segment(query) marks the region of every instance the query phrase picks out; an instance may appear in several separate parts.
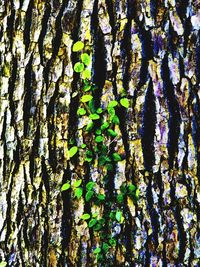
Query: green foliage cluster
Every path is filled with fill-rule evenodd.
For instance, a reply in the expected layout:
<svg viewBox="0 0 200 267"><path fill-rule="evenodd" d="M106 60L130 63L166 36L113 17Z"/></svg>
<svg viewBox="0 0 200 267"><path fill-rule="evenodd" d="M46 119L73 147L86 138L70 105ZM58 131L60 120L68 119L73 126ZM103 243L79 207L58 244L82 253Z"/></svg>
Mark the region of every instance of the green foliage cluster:
<svg viewBox="0 0 200 267"><path fill-rule="evenodd" d="M72 51L81 53L80 60L74 66L74 71L81 74L83 83L80 100L80 106L77 111L78 117L86 116L89 118L89 122L84 130L87 135L89 135L94 145L91 151L91 142L88 144L82 144L81 147L71 146L69 153L69 157L72 158L78 153L79 149L83 149L85 152L85 156L84 161L87 163L92 163L97 157L99 166L104 166L108 173L113 170L117 162L122 161L123 157L117 152L111 153L106 141L110 138L113 141L117 140L118 134L115 130L115 125L120 125L120 120L116 113L116 108L120 106L128 110L129 106L129 101L126 97L121 98L119 102L115 100L109 102L106 108L101 107L95 108L93 96L93 92L98 88L90 81L91 77L91 73L89 68L91 61L90 54L83 52L84 47L84 43L78 41L73 46ZM101 262L103 258L109 251L109 249L115 246L117 242L115 237L110 234L109 235L105 234L105 230L106 220L110 220L110 228L114 222L120 224L124 223L123 206L124 200L129 196L135 203L138 199L139 195L139 190L131 183L127 184L123 184L120 189L120 193L115 196L114 203L116 204L117 208L101 218L100 219L98 213L91 214L85 213L82 215L80 219L87 222L89 228L96 232L99 232L102 242L100 247L95 248L93 252ZM90 181L83 186L82 187L83 181L79 179L72 184L68 181L62 186L61 191L66 191L70 190L73 194L74 198L81 199L79 198L84 197L85 201L98 206L106 204L106 195L97 193L96 186L96 182Z"/></svg>

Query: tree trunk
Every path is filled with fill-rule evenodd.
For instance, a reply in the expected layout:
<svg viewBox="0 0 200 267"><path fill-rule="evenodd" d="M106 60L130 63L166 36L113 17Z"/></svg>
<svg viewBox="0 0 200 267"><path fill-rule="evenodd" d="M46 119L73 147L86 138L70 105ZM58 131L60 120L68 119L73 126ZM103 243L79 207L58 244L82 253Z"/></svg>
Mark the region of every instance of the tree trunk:
<svg viewBox="0 0 200 267"><path fill-rule="evenodd" d="M200 211L200 190L199 186L200 168L200 105L199 101L200 69L200 50L199 41L200 21L198 1L112 0L34 0L1 0L0 5L0 64L1 68L0 89L0 262L7 262L7 266L142 266L198 266L200 259L200 233L199 229ZM79 74L73 71L74 64L79 60L78 54L72 52L72 45L80 39L85 43L85 50L92 55L92 81L97 87L93 94L95 106L104 108L112 99L120 102L121 98L129 98L129 108L118 105L116 112L119 118L119 123L114 129L118 134L117 139L107 138L105 143L113 153L118 151L123 160L116 162L113 170L107 172L104 166L99 166L97 158L90 162L84 162L85 150L81 148L74 157L69 158L69 150L72 145L80 146L84 143L93 149L95 145L93 136L83 131L88 122L84 116L80 118L77 114L82 94L82 82ZM106 233L95 231L89 227L86 220L80 219L83 213L96 213L107 218L103 228ZM140 192L138 200L134 202L127 194L121 203L114 200L123 183L131 183L137 186ZM86 201L86 184L90 181L95 181L97 193L105 194L106 199L97 206L94 201ZM61 192L61 187L68 179L72 185L77 179L82 179L83 196L77 198L72 189ZM107 242L107 234L117 243L99 258L93 251ZM107 215L111 214L113 210L121 210L124 218L111 221Z"/></svg>

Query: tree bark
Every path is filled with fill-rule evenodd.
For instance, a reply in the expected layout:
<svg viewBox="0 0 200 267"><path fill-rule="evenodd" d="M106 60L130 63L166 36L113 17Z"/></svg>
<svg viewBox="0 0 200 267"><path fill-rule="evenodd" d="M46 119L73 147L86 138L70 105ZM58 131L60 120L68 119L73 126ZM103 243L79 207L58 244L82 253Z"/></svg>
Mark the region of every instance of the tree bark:
<svg viewBox="0 0 200 267"><path fill-rule="evenodd" d="M0 85L0 261L7 262L7 266L141 266L198 266L200 259L200 189L199 185L200 169L200 105L199 101L200 71L200 49L199 42L200 22L199 1L111 0L50 0L1 0L0 5L0 64L1 68ZM124 96L130 100L129 109L117 108L120 124L116 128L119 137L116 142L106 141L113 151L119 151L124 157L110 174L108 186L104 180L105 168L97 165L97 160L90 164L83 161L85 151L81 150L76 156L69 160L68 151L72 144L93 143L92 137L84 132L83 128L87 125L88 121L77 116L77 110L80 105L81 89L80 75L73 72L73 66L78 60L78 55L72 52L72 44L81 39L92 56L92 81L98 88L94 93L95 105L105 107L110 100L119 100ZM105 201L100 207L85 201L84 195L79 199L75 198L72 191L61 193L61 187L68 179L73 184L79 178L83 179L83 189L90 179L97 182L97 191L106 193L108 199L118 192L122 183L131 181L140 191L139 200L134 204L128 196L122 206L113 201L112 207L122 207L125 220L123 224L113 224L111 231L117 242L115 247L111 247L104 263L98 263L96 257L92 252L100 242L98 234L89 229L86 222L79 218L84 213L98 212L100 214L111 212Z"/></svg>

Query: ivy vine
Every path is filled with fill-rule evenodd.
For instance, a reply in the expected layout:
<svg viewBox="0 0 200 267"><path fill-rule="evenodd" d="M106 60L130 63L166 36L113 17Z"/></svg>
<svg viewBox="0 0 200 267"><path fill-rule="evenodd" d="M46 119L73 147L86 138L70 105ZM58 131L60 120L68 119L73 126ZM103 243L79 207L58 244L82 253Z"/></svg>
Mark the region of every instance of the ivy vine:
<svg viewBox="0 0 200 267"><path fill-rule="evenodd" d="M91 143L87 144L82 144L81 147L73 146L69 149L69 158L75 157L79 149L85 149L85 162L92 163L95 159L96 155L98 155L98 165L106 168L107 174L112 171L117 163L118 162L123 160L123 156L116 152L112 153L106 141L110 137L112 142L117 140L118 134L115 130L115 126L120 124L119 118L116 114L115 109L118 105L128 110L129 106L129 101L126 97L122 97L119 102L115 100L109 102L106 108L99 107L95 109L94 105L93 92L98 88L91 82L91 72L89 68L91 61L90 55L84 51L84 42L78 41L73 46L72 51L80 53L80 60L74 64L74 70L76 73L80 73L82 81L82 89L80 101L80 105L77 111L77 115L81 117L86 115L89 119L89 123L84 128L85 133L90 136L94 143L94 147L93 152L90 148ZM126 197L130 197L135 204L139 197L139 191L133 183L123 183L120 188L120 193L114 196L113 203L116 208L111 210L109 214L103 214L101 218L97 212L92 214L86 213L82 214L80 219L87 222L88 227L94 231L99 233L100 239L100 246L94 248L93 252L99 262L105 261L107 255L112 247L115 247L117 243L115 236L112 235L112 223L123 224L125 220L123 214L123 204ZM72 186L69 180L62 185L61 191L66 191L71 189L75 198L79 199L83 196L83 192L85 192L84 196L85 201L97 206L106 205L106 195L98 193L96 189L97 184L93 181L87 182L83 191L82 179L77 179ZM106 230L110 234L105 234L105 224L111 228ZM107 220L110 222L106 224Z"/></svg>

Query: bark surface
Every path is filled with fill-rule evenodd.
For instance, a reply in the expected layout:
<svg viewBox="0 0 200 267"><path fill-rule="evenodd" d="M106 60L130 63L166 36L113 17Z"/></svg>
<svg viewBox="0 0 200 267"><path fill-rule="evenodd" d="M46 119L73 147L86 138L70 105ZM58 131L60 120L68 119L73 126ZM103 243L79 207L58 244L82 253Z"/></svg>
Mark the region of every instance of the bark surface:
<svg viewBox="0 0 200 267"><path fill-rule="evenodd" d="M200 231L199 227L200 215L200 104L199 100L200 74L200 6L199 1L116 0L0 0L0 201L0 261L7 262L7 266L52 266L200 266ZM106 106L108 102L126 96L130 102L130 107L126 110L120 107L117 112L121 123L115 129L118 133L117 142L107 141L113 151L119 151L124 156L124 160L117 163L115 169L110 175L110 186L104 183L105 168L97 165L97 159L90 164L83 161L85 151L80 150L76 157L69 159L68 151L73 141L79 146L83 143L94 142L82 131L88 122L85 117L77 117L77 110L80 105L81 87L79 75L73 72L73 66L78 59L77 55L72 52L72 44L81 39L92 56L92 80L98 86L94 97L97 105ZM105 264L98 263L92 251L99 243L98 234L94 233L80 217L84 213L97 212L101 214L108 212L106 203L96 206L84 200L84 195L78 200L71 191L61 193L61 186L67 179L72 183L79 178L83 179L83 188L90 179L97 182L97 190L110 195L118 193L121 183L132 181L140 190L139 199L135 205L127 196L122 208L125 220L123 224L113 224L112 233L117 242L116 246L111 248ZM113 203L114 207L119 207L118 203Z"/></svg>

